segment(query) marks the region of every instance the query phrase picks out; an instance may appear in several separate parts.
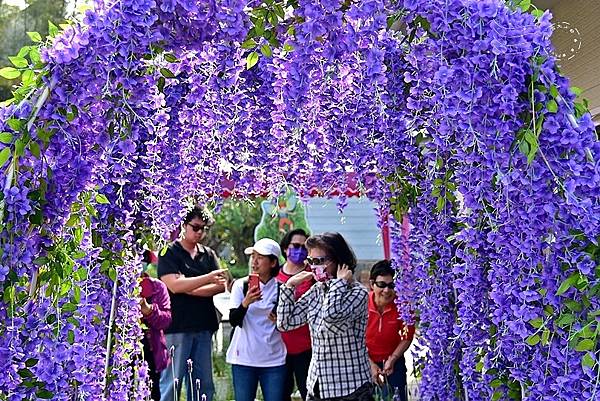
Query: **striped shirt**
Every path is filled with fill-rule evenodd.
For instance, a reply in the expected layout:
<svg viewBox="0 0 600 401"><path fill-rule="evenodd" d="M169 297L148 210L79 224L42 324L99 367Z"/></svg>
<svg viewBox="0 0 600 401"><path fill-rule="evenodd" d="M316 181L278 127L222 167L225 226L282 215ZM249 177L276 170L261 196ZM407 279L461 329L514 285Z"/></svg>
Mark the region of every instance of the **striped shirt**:
<svg viewBox="0 0 600 401"><path fill-rule="evenodd" d="M309 368L307 383L308 394L312 394L318 380L320 397L324 399L347 396L355 391L364 384L372 382L365 338L368 315L368 290L358 282L349 283L342 279L334 279L327 283L317 283L297 301L294 300L294 289L281 285L279 302L277 310L277 325L280 330L290 330L308 323L312 341L313 353Z"/></svg>

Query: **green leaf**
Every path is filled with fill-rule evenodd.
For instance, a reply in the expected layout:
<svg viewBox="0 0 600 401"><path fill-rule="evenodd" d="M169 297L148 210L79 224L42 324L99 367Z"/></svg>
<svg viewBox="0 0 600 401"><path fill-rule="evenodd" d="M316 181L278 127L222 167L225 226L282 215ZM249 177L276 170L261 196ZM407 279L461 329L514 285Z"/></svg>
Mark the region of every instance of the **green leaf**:
<svg viewBox="0 0 600 401"><path fill-rule="evenodd" d="M585 354L582 359L582 366L585 367L592 368L595 366L595 362L593 358L590 354L589 352Z"/></svg>
<svg viewBox="0 0 600 401"><path fill-rule="evenodd" d="M31 141L29 144L29 149L32 155L38 159L40 159L40 147L38 143L34 141Z"/></svg>
<svg viewBox="0 0 600 401"><path fill-rule="evenodd" d="M535 318L531 320L530 319L529 324L530 324L535 328L537 329L541 327L542 326L544 321L543 318Z"/></svg>
<svg viewBox="0 0 600 401"><path fill-rule="evenodd" d="M27 68L28 66L28 64L27 60L23 57L13 56L9 56L8 58L15 67L20 68Z"/></svg>
<svg viewBox="0 0 600 401"><path fill-rule="evenodd" d="M61 309L66 312L73 312L77 310L77 306L74 304L70 302L68 302L64 304Z"/></svg>
<svg viewBox="0 0 600 401"><path fill-rule="evenodd" d="M17 70L13 67L5 67L0 69L0 77L10 80L18 78L21 74L20 71Z"/></svg>
<svg viewBox="0 0 600 401"><path fill-rule="evenodd" d="M551 85L550 88L550 94L555 98L559 96L559 93L557 87L555 85Z"/></svg>
<svg viewBox="0 0 600 401"><path fill-rule="evenodd" d="M17 57L22 58L26 57L28 55L32 48L31 46L23 46L19 51L17 55Z"/></svg>
<svg viewBox="0 0 600 401"><path fill-rule="evenodd" d="M9 126L11 128L15 131L19 131L22 127L23 126L23 122L19 119L13 118L11 118L6 121L6 122Z"/></svg>
<svg viewBox="0 0 600 401"><path fill-rule="evenodd" d="M30 84L34 81L35 77L35 73L31 70L25 70L22 75L22 80L24 85L26 85Z"/></svg>
<svg viewBox="0 0 600 401"><path fill-rule="evenodd" d="M497 401L501 399L503 397L504 393L500 390L496 390L493 394L491 400L492 401Z"/></svg>
<svg viewBox="0 0 600 401"><path fill-rule="evenodd" d="M564 327L569 325L575 321L575 316L571 314L562 314L556 322L556 326L557 325L560 327Z"/></svg>
<svg viewBox="0 0 600 401"><path fill-rule="evenodd" d="M581 96L581 95L583 91L581 88L574 86L570 88L571 92L577 96L577 97Z"/></svg>
<svg viewBox="0 0 600 401"><path fill-rule="evenodd" d="M594 340L589 339L585 339L581 341L575 346L576 351L590 351L595 349L596 343Z"/></svg>
<svg viewBox="0 0 600 401"><path fill-rule="evenodd" d="M579 272L575 272L570 276L563 281L559 287L556 293L556 295L561 295L563 294L578 282L580 278L580 274Z"/></svg>
<svg viewBox="0 0 600 401"><path fill-rule="evenodd" d="M558 110L558 106L557 102L553 99L550 99L546 105L548 112L552 113L556 113Z"/></svg>
<svg viewBox="0 0 600 401"><path fill-rule="evenodd" d="M5 144L11 144L13 139L13 135L11 133L7 132L1 132L0 135L0 142L1 142Z"/></svg>
<svg viewBox="0 0 600 401"><path fill-rule="evenodd" d="M249 69L256 65L259 60L259 55L257 52L253 52L249 54L246 59L246 68Z"/></svg>
<svg viewBox="0 0 600 401"><path fill-rule="evenodd" d="M81 299L81 289L79 286L75 286L73 289L73 297L75 301L77 304L80 303Z"/></svg>
<svg viewBox="0 0 600 401"><path fill-rule="evenodd" d="M30 51L29 56L32 62L36 64L41 63L41 57L38 49L34 47Z"/></svg>
<svg viewBox="0 0 600 401"><path fill-rule="evenodd" d="M48 33L50 37L54 37L58 34L59 30L59 29L55 24L50 21L48 21L48 25L49 29L48 28Z"/></svg>
<svg viewBox="0 0 600 401"><path fill-rule="evenodd" d="M538 9L536 9L531 12L531 13L534 17L538 18L538 19L542 17L544 13L544 10Z"/></svg>
<svg viewBox="0 0 600 401"><path fill-rule="evenodd" d="M35 366L38 362L38 359L32 358L28 359L25 362L26 367L31 367Z"/></svg>
<svg viewBox="0 0 600 401"><path fill-rule="evenodd" d="M566 300L564 303L571 311L576 312L580 312L582 309L582 305L576 301L572 300Z"/></svg>
<svg viewBox="0 0 600 401"><path fill-rule="evenodd" d="M526 339L526 343L532 346L533 346L537 345L540 341L541 340L539 335L535 334L530 336Z"/></svg>
<svg viewBox="0 0 600 401"><path fill-rule="evenodd" d="M541 341L543 345L547 345L549 341L550 333L551 332L547 329L544 329L542 335Z"/></svg>
<svg viewBox="0 0 600 401"><path fill-rule="evenodd" d="M4 165L9 158L11 154L11 152L10 148L6 147L0 151L0 167L4 166Z"/></svg>
<svg viewBox="0 0 600 401"><path fill-rule="evenodd" d="M32 262L35 264L39 266L45 265L49 260L47 257L43 256L37 258Z"/></svg>
<svg viewBox="0 0 600 401"><path fill-rule="evenodd" d="M162 68L161 67L160 72L165 78L175 78L175 74L173 72L166 68Z"/></svg>
<svg viewBox="0 0 600 401"><path fill-rule="evenodd" d="M270 57L272 56L272 52L271 47L267 44L263 44L265 45L261 46L261 53L266 57Z"/></svg>
<svg viewBox="0 0 600 401"><path fill-rule="evenodd" d="M503 383L503 381L497 378L490 382L490 387L495 388L500 387Z"/></svg>
<svg viewBox="0 0 600 401"><path fill-rule="evenodd" d="M256 47L256 41L255 43L254 39L250 38L242 43L241 48L246 49L252 49L252 48Z"/></svg>
<svg viewBox="0 0 600 401"><path fill-rule="evenodd" d="M42 36L37 32L26 32L26 33L33 42L37 43L42 41Z"/></svg>
<svg viewBox="0 0 600 401"><path fill-rule="evenodd" d="M519 5L519 6L523 12L524 12L528 11L531 6L531 0L522 0Z"/></svg>
<svg viewBox="0 0 600 401"><path fill-rule="evenodd" d="M110 204L110 202L106 196L104 194L98 193L95 198L97 203L102 204Z"/></svg>
<svg viewBox="0 0 600 401"><path fill-rule="evenodd" d="M117 277L117 273L115 268L113 267L111 267L108 272L108 275L109 277L113 282L116 281Z"/></svg>
<svg viewBox="0 0 600 401"><path fill-rule="evenodd" d="M165 53L164 56L165 60L171 63L174 63L178 61L177 57L171 53Z"/></svg>

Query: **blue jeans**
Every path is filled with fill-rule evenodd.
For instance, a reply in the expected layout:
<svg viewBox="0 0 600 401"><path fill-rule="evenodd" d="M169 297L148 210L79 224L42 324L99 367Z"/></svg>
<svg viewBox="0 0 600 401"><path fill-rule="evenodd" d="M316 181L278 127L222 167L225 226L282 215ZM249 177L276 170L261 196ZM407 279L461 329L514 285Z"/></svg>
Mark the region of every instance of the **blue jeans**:
<svg viewBox="0 0 600 401"><path fill-rule="evenodd" d="M210 330L190 333L171 333L165 335L166 339L167 349L170 350L171 346L175 347L173 360L169 364L166 369L162 371L160 379L161 401L172 401L175 399L174 394L174 377L178 378L179 383L178 388L177 400L179 400L182 386L185 380L187 384L187 396L188 400L192 400L192 391L196 400L195 380L199 379L201 384L200 394L206 394L208 401L212 401L214 393L214 387L212 375L212 337L213 333ZM187 359L193 360L192 383L189 383L189 377L187 365Z"/></svg>
<svg viewBox="0 0 600 401"><path fill-rule="evenodd" d="M284 397L284 385L286 377L286 369L285 365L274 367L253 367L233 364L232 369L233 382L235 397L235 401L255 401L258 384L260 382L262 392L265 401L281 401Z"/></svg>

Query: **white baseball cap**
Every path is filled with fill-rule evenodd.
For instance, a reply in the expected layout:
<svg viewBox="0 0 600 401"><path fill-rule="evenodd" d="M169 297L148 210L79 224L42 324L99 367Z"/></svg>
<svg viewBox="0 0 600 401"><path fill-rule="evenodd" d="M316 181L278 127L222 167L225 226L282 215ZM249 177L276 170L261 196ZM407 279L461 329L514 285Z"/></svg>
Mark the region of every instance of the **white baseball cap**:
<svg viewBox="0 0 600 401"><path fill-rule="evenodd" d="M252 254L254 250L261 255L265 256L272 255L278 258L282 257L281 256L281 250L279 244L275 241L269 238L262 238L256 242L253 246L245 249L244 253L248 255Z"/></svg>

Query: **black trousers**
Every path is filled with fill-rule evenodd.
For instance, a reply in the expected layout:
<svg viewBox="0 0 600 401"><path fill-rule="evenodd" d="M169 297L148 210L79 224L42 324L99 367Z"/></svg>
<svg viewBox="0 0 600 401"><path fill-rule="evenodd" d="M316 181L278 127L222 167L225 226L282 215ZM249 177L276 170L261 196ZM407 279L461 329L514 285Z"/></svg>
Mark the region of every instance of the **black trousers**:
<svg viewBox="0 0 600 401"><path fill-rule="evenodd" d="M319 385L317 381L314 388L313 395L308 395L308 401L374 401L373 390L373 385L369 382L362 385L356 390L352 393L348 395L343 397L326 398L320 398L319 391Z"/></svg>
<svg viewBox="0 0 600 401"><path fill-rule="evenodd" d="M301 353L292 355L288 354L286 357L286 369L287 367L286 380L284 386L284 397L283 401L291 401L291 397L294 387L294 377L295 379L296 385L301 394L303 400L307 400L307 387L306 383L308 374L308 371L312 355L312 350L308 350Z"/></svg>
<svg viewBox="0 0 600 401"><path fill-rule="evenodd" d="M159 383L160 381L160 373L156 371L155 361L148 341L145 334L142 341L143 344L144 360L146 360L148 364L148 373L152 383L151 398L154 401L160 401L161 396Z"/></svg>

